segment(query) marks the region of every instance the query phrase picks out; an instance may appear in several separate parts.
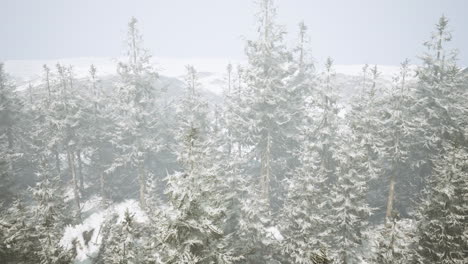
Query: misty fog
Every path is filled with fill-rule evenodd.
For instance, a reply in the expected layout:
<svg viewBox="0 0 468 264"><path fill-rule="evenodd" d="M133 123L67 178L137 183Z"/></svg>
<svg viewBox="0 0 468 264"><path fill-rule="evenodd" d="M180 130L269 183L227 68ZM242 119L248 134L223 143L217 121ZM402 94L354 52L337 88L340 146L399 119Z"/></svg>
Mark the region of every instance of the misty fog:
<svg viewBox="0 0 468 264"><path fill-rule="evenodd" d="M453 30L450 16L433 17L432 31L424 32L426 39L420 45L420 52L396 65L362 64L335 64L332 54L315 54L312 42L326 42L297 17L295 30L289 30L277 19L282 10L273 0L258 0L246 8L255 7L251 28L254 33L242 40L243 57L209 58L194 54L185 58L153 53L157 48L146 45L146 38L141 27L152 28L136 17L128 17L128 24L106 25L122 32L121 56L100 56L0 61L0 263L80 263L119 264L156 263L193 264L197 263L324 264L459 264L468 263L468 71L458 58L465 50L457 50L452 43L459 36L467 38L465 28ZM389 46L379 52L395 54L400 50ZM352 54L354 50L341 43L343 50ZM177 41L165 38L166 47Z"/></svg>

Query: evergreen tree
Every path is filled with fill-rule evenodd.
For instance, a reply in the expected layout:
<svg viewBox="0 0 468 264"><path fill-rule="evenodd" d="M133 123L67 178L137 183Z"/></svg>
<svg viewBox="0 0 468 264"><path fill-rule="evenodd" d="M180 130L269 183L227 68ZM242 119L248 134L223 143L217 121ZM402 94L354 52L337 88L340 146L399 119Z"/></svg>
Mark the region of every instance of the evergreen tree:
<svg viewBox="0 0 468 264"><path fill-rule="evenodd" d="M31 222L32 218L32 212L20 199L16 199L8 209L4 211L0 217L0 260L29 263L34 263L37 259L36 253L37 251L38 240L35 236L34 228Z"/></svg>
<svg viewBox="0 0 468 264"><path fill-rule="evenodd" d="M127 40L127 61L118 63L118 74L121 81L117 84L118 90L118 97L115 103L115 117L117 124L116 133L114 136L113 143L118 152L118 156L108 171L113 172L117 168L121 168L125 167L130 169L130 173L138 176L139 194L140 205L144 208L146 207L146 186L148 177L148 157L151 152L158 152L160 147L156 125L159 120L159 114L155 98L162 92L154 86L158 76L151 63L151 56L146 49L143 48L142 37L137 27L137 20L133 17L128 25Z"/></svg>
<svg viewBox="0 0 468 264"><path fill-rule="evenodd" d="M260 11L257 17L258 21L258 39L254 41L247 41L246 54L248 58L248 65L244 76L247 88L246 94L248 102L246 102L247 111L245 119L248 123L249 133L247 137L249 147L252 148L251 154L254 159L253 167L258 171L256 180L261 186L263 194L272 205L279 203L275 198L279 197L279 192L272 193L270 188L278 188L285 172L288 158L287 151L287 137L286 130L292 117L286 106L288 101L285 78L288 76L287 65L290 59L290 54L286 48L283 37L285 33L282 27L275 24L276 11L272 0L261 0L260 5Z"/></svg>
<svg viewBox="0 0 468 264"><path fill-rule="evenodd" d="M283 246L283 252L297 263L312 263L321 250L330 250L332 246L329 225L331 220L331 192L338 176L336 169L339 165L338 156L338 150L341 146L341 138L338 132L341 122L339 117L338 98L335 88L334 79L334 72L332 66L332 60L328 59L325 66L325 71L321 74L317 88L308 101L306 112L308 124L303 124L301 134L304 138L304 142L299 152L296 154L301 163L289 181L288 194L283 212L282 230L286 237Z"/></svg>
<svg viewBox="0 0 468 264"><path fill-rule="evenodd" d="M8 216L2 219L1 223L4 239L1 244L2 250L1 256L4 256L6 260L10 260L25 263L39 263L43 264L62 263L70 263L73 257L72 252L61 247L59 243L65 226L71 220L66 217L67 213L67 209L64 202L64 198L58 178L53 176L44 159L37 173L38 179L36 186L30 189L33 199L33 203L27 206L18 199L8 211Z"/></svg>
<svg viewBox="0 0 468 264"><path fill-rule="evenodd" d="M110 174L106 171L111 165L113 157L114 158L111 141L115 127L108 104L112 106L111 101L112 99L105 95L99 78L97 75L97 68L93 65L91 65L89 71L89 89L91 95L89 99L90 103L88 106L90 108L89 133L85 144L89 149L89 159L91 162L92 171L99 177L99 193L105 205L109 198L108 194L109 186L108 178Z"/></svg>
<svg viewBox="0 0 468 264"><path fill-rule="evenodd" d="M184 97L176 108L177 114L177 128L176 137L179 144L175 149L181 169L182 170L167 177L167 186L166 190L174 215L170 217L163 234L163 245L166 257L165 263L230 263L232 257L224 253L220 242L224 235L220 225L224 209L223 207L224 199L220 192L219 183L219 169L216 164L212 164L213 154L212 143L209 139L210 131L208 120L208 105L202 99L198 91L198 76L193 66L187 66L187 75L186 79L187 87Z"/></svg>
<svg viewBox="0 0 468 264"><path fill-rule="evenodd" d="M20 146L21 142L19 121L22 117L22 103L18 97L15 90L16 88L11 82L4 69L3 63L0 63L0 201L8 201L8 196L14 189L12 188L15 183L14 178L19 177L18 172L19 172L15 165L17 162L20 155L22 154Z"/></svg>
<svg viewBox="0 0 468 264"><path fill-rule="evenodd" d="M350 123L350 127L357 138L359 144L358 148L365 150L365 157L364 161L367 168L366 172L369 179L374 179L381 174L379 163L379 159L382 153L383 144L381 136L382 125L381 92L378 83L380 73L376 65L369 70L367 63L363 68L362 88L358 96L353 100L351 112L346 116Z"/></svg>
<svg viewBox="0 0 468 264"><path fill-rule="evenodd" d="M109 233L106 240L106 246L104 249L103 259L104 263L119 264L135 264L142 263L143 256L139 239L140 233L138 224L134 221L134 215L130 213L128 209L124 212L123 222L114 224L110 229Z"/></svg>
<svg viewBox="0 0 468 264"><path fill-rule="evenodd" d="M418 137L423 143L413 151L413 154L420 163L419 173L423 178L431 173L433 166L433 159L437 157L439 153L443 153L446 140L450 140L460 144L466 145L461 118L466 112L466 103L463 94L464 89L462 83L463 79L463 75L456 63L457 57L457 51L447 49L452 37L448 27L448 19L443 15L436 25L436 30L432 35L429 41L423 43L427 50L421 58L423 63L417 70L418 83L416 90L414 106L412 111L415 113L420 128L417 132Z"/></svg>
<svg viewBox="0 0 468 264"><path fill-rule="evenodd" d="M413 230L409 229L412 223L407 220L406 221L400 218L399 214L395 211L393 211L392 215L382 227L378 229L377 237L375 239L375 255L371 258L372 263L385 264L399 264L410 263L411 259L411 249L413 241Z"/></svg>
<svg viewBox="0 0 468 264"><path fill-rule="evenodd" d="M381 177L377 179L380 186L382 181L388 183L388 191L386 211L386 218L391 218L392 212L397 211L394 203L398 204L400 208L408 208L411 202L408 198L415 185L415 177L411 174L415 171L416 164L411 158L411 154L412 148L419 143L415 135L416 128L415 126L414 117L411 112L412 104L414 101L414 85L408 82L408 79L411 75L408 60L405 60L401 65L400 74L394 77L392 87L386 91L384 95L385 101L383 109L383 125L381 137L384 143L384 148L381 154L384 167Z"/></svg>
<svg viewBox="0 0 468 264"><path fill-rule="evenodd" d="M72 219L68 219L66 206L64 202L64 196L57 177L51 176L51 172L44 161L40 172L38 176L40 180L35 188L31 188L35 204L33 208L34 214L33 218L34 220L31 224L35 227L34 231L39 242L37 254L40 259L40 264L70 263L73 257L70 251L63 249L59 244L64 229L66 225Z"/></svg>
<svg viewBox="0 0 468 264"><path fill-rule="evenodd" d="M417 228L417 239L414 257L414 263L466 263L468 260L468 240L466 236L468 209L468 164L467 160L468 152L466 148L455 144L443 146L447 151L435 162L434 173L431 177L425 190L425 194L421 202L417 216L418 221Z"/></svg>
<svg viewBox="0 0 468 264"><path fill-rule="evenodd" d="M357 139L350 135L343 133L342 137L347 138L342 143L336 154L337 166L337 178L331 189L330 196L331 208L327 219L328 227L330 233L329 237L332 247L332 256L336 263L348 264L361 263L363 259L363 248L364 234L367 228L368 222L368 218L371 213L371 209L367 202L368 180L367 169L362 161L367 159L365 150L360 149L356 143Z"/></svg>

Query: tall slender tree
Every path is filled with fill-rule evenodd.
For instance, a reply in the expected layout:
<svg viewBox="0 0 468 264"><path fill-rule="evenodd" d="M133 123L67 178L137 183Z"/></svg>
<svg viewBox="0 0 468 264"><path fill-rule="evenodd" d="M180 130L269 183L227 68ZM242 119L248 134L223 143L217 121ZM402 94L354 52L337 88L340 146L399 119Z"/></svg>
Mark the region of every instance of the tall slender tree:
<svg viewBox="0 0 468 264"><path fill-rule="evenodd" d="M198 78L197 73L193 66L187 66L187 73L186 80L187 88L184 96L177 108L177 130L176 134L179 144L175 149L182 170L167 177L167 193L171 206L174 211L174 215L168 222L163 234L163 246L166 252L165 263L230 263L232 257L223 250L220 242L224 235L221 225L222 217L225 211L223 207L224 201L220 188L219 167L209 162L214 160L212 143L210 139L210 125L208 121L208 105L202 99L198 90Z"/></svg>
<svg viewBox="0 0 468 264"><path fill-rule="evenodd" d="M137 176L138 180L140 205L146 208L146 188L148 172L148 157L149 153L159 151L160 144L155 129L155 125L158 121L158 112L155 102L155 98L161 91L155 85L158 75L151 63L151 56L143 46L142 36L137 27L137 20L133 17L128 24L127 41L127 61L118 63L118 73L120 80L118 84L117 114L116 118L118 123L116 139L114 139L115 146L119 151L119 156L115 160L109 171L113 171L118 167L129 167Z"/></svg>

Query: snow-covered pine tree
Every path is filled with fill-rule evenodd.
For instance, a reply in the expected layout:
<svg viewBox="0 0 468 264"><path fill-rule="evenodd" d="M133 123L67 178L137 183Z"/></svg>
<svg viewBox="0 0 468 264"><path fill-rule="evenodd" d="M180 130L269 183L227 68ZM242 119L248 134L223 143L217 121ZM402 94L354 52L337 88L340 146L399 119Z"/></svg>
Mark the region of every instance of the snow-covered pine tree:
<svg viewBox="0 0 468 264"><path fill-rule="evenodd" d="M10 80L4 69L4 64L0 62L0 200L4 201L8 201L8 196L13 191L12 187L14 183L13 179L19 176L15 164L21 152L19 145L21 141L19 137L21 133L19 125L19 121L22 117L22 103L18 97L15 90L16 88Z"/></svg>
<svg viewBox="0 0 468 264"><path fill-rule="evenodd" d="M177 126L175 134L178 144L175 148L181 170L168 176L166 192L168 196L173 213L169 218L162 236L163 243L162 247L165 253L165 263L230 263L232 257L225 253L220 242L224 235L221 226L224 210L223 206L225 198L221 195L219 167L213 161L213 147L210 141L210 130L208 118L208 104L202 99L198 89L198 78L197 73L193 66L187 66L187 73L186 80L187 88L184 96L176 108Z"/></svg>
<svg viewBox="0 0 468 264"><path fill-rule="evenodd" d="M462 197L466 197L464 186L466 170L466 149L467 145L465 136L467 108L466 103L466 89L463 85L463 74L456 64L456 51L446 49L452 37L448 27L448 19L442 16L436 26L436 30L425 44L427 51L422 58L424 64L417 69L419 81L416 91L415 113L419 113L422 120L418 136L425 144L414 150L415 156L424 162L420 169L420 173L427 182L424 196L419 209L418 220L417 240L414 261L418 263L430 262L449 263L461 263L466 262L466 244L460 240L467 240L461 235L466 225L461 223L466 221L466 209L461 204L466 204Z"/></svg>
<svg viewBox="0 0 468 264"><path fill-rule="evenodd" d="M32 136L35 147L37 156L45 155L51 160L58 176L62 177L61 161L60 156L62 149L61 133L63 129L61 125L60 120L64 118L59 115L64 112L59 99L59 89L55 75L47 65L43 65L43 82L39 87L39 94L35 104L38 109L35 111L34 128Z"/></svg>
<svg viewBox="0 0 468 264"><path fill-rule="evenodd" d="M140 233L140 228L134 219L134 215L127 209L124 214L123 220L119 223L113 223L110 228L109 233L106 238L104 251L102 257L104 263L117 264L137 264L142 263L143 256L139 239Z"/></svg>
<svg viewBox="0 0 468 264"><path fill-rule="evenodd" d="M108 186L106 169L111 166L113 155L111 141L114 129L114 124L111 118L110 108L106 105L111 105L109 96L105 95L99 79L97 75L98 71L94 65L91 65L89 71L88 83L90 95L88 107L90 113L90 117L88 122L89 126L89 134L85 140L85 144L89 149L89 159L91 163L92 170L99 179L99 192L104 205L107 204L108 197L107 193L109 188Z"/></svg>
<svg viewBox="0 0 468 264"><path fill-rule="evenodd" d="M383 167L383 171L378 180L379 186L383 182L388 183L388 193L386 201L386 211L385 218L391 218L394 211L396 211L395 203L404 208L408 207L411 202L409 198L408 192L414 188L414 178L411 174L414 170L415 165L411 159L411 150L417 142L417 138L414 137L416 128L415 123L411 114L411 108L414 101L414 85L407 80L411 77L411 72L409 68L409 61L405 60L401 65L400 69L400 73L393 78L393 84L389 89L385 90L383 107L382 109L383 117L381 133L381 138L384 143L384 148L381 153Z"/></svg>
<svg viewBox="0 0 468 264"><path fill-rule="evenodd" d="M467 148L456 143L444 145L445 151L435 163L432 175L425 190L423 199L420 203L417 218L416 242L414 252L414 263L422 264L423 263L466 263L468 260L468 238L466 234L468 219L468 152Z"/></svg>
<svg viewBox="0 0 468 264"><path fill-rule="evenodd" d="M39 180L36 186L31 190L35 203L32 209L34 213L31 225L34 229L35 236L38 240L38 248L35 252L39 258L41 264L65 264L70 263L73 258L72 252L63 248L59 243L63 233L64 227L71 222L65 203L65 197L58 177L53 175L44 159L38 174Z"/></svg>
<svg viewBox="0 0 468 264"><path fill-rule="evenodd" d="M424 182L425 176L430 175L433 167L433 159L437 159L439 154L444 152L445 141L450 140L466 146L466 140L463 135L466 130L461 120L466 116L466 98L463 94L465 89L462 83L464 77L460 69L457 65L457 51L448 48L452 39L452 36L448 26L448 19L443 15L436 25L436 30L432 34L430 39L423 44L428 49L421 58L422 64L417 70L418 84L416 88L415 95L416 100L412 111L417 118L420 129L417 131L419 140L423 142L413 151L413 155L417 161L420 161L419 172Z"/></svg>
<svg viewBox="0 0 468 264"><path fill-rule="evenodd" d="M19 199L15 199L9 208L2 212L0 219L0 259L16 263L33 263L38 259L35 253L37 250L38 241L36 236L31 222L32 218L32 211Z"/></svg>
<svg viewBox="0 0 468 264"><path fill-rule="evenodd" d="M332 60L328 59L325 65L325 70L320 76L317 88L307 101L306 117L307 123L301 127L304 140L300 150L296 154L301 164L288 181L288 193L282 213L281 230L285 237L282 244L284 254L297 263L315 263L313 258L323 250L329 251L332 247L329 226L331 219L331 192L333 184L337 179L338 153L341 144L338 132L341 121L338 115L338 97L334 82L334 74Z"/></svg>
<svg viewBox="0 0 468 264"><path fill-rule="evenodd" d="M1 249L0 256L6 260L10 260L16 263L20 263L61 264L70 263L73 258L72 252L61 247L59 243L65 226L73 220L68 217L69 213L65 203L65 199L62 188L60 185L58 176L54 176L54 174L47 164L45 157L37 171L38 181L35 187L29 188L33 198L32 203L24 202L20 200L16 200L6 215L0 218L0 226L4 240L0 243Z"/></svg>
<svg viewBox="0 0 468 264"><path fill-rule="evenodd" d="M76 218L81 222L81 199L79 187L78 171L75 153L78 147L77 145L78 139L77 131L82 124L83 118L81 118L80 103L75 93L74 89L75 89L73 80L74 76L72 66L66 67L60 64L56 64L59 87L59 97L55 99L58 101L55 105L57 107L52 109L56 124L59 130L58 134L59 138L58 140L62 145L67 156L68 167L71 177L71 184L73 192L73 197L76 208Z"/></svg>
<svg viewBox="0 0 468 264"><path fill-rule="evenodd" d="M411 263L411 248L413 245L413 227L412 220L406 219L407 220L401 219L397 211L393 211L390 217L387 218L387 222L379 228L377 230L376 236L372 238L374 243L374 250L373 254L370 258L371 263L380 264L402 264Z"/></svg>
<svg viewBox="0 0 468 264"><path fill-rule="evenodd" d="M326 180L325 175L320 173L314 174L316 172L320 172L320 164L316 161L321 159L318 153L310 149L310 143L303 146L303 151L299 152L303 154L300 160L302 164L295 172L288 182L288 193L282 213L281 220L281 232L285 238L281 245L286 258L295 263L315 263L314 258L320 251L328 247L325 241L327 226L326 220L324 216L327 210L326 199L323 195Z"/></svg>
<svg viewBox="0 0 468 264"><path fill-rule="evenodd" d="M284 177L289 156L286 151L287 145L287 128L292 117L287 108L288 97L285 79L288 75L287 66L291 56L284 43L284 29L275 23L276 10L272 0L261 0L260 5L260 10L257 16L259 34L257 40L247 42L246 53L248 60L248 65L244 73L247 91L246 111L244 120L248 120L249 133L247 137L251 157L253 158L252 169L258 171L255 176L262 189L263 194L273 207L278 207L279 192L272 192L272 188L277 188Z"/></svg>
<svg viewBox="0 0 468 264"><path fill-rule="evenodd" d="M317 81L313 59L310 53L309 42L309 37L307 31L307 27L302 21L299 25L299 30L297 43L291 52L292 58L289 64L288 69L289 75L285 79L286 83L284 109L290 115L290 119L286 124L285 133L284 137L286 138L285 145L286 151L288 155L294 157L287 160L287 169L286 173L289 174L300 164L299 158L295 155L299 150L304 138L300 133L304 131L304 127L311 126L311 121L308 117L307 112L313 103L313 97L316 92ZM283 187L280 192L286 192Z"/></svg>
<svg viewBox="0 0 468 264"><path fill-rule="evenodd" d="M368 218L372 212L367 202L368 183L369 179L368 173L368 169L365 163L368 154L366 149L361 149L360 141L350 133L341 132L342 141L340 147L336 151L337 170L336 175L337 178L332 187L329 195L331 206L327 220L329 225L330 233L329 237L332 247L332 252L330 255L334 258L334 263L349 264L361 263L363 259L363 248L364 234L368 225Z"/></svg>
<svg viewBox="0 0 468 264"><path fill-rule="evenodd" d="M265 228L271 216L267 216L269 207L256 184L257 178L248 172L249 165L249 157L244 150L249 148L249 131L250 121L247 115L249 111L247 105L248 101L247 90L244 85L243 69L238 65L234 79L231 76L231 85L226 87L221 122L223 128L213 133L215 154L214 161L219 167L218 177L223 178L218 187L223 194L223 202L221 206L226 209L222 226L225 235L221 242L224 254L236 257L231 259L239 263L260 261L268 255L267 250L268 246L264 245L267 235Z"/></svg>
<svg viewBox="0 0 468 264"><path fill-rule="evenodd" d="M365 158L363 161L365 164L367 177L370 179L374 179L382 173L379 164L379 160L383 147L383 143L379 134L381 131L382 126L381 97L381 90L378 83L380 73L376 65L369 70L367 63L363 68L363 73L362 86L358 96L353 98L351 111L347 115L347 120L349 120L349 125L359 144L358 148L365 150Z"/></svg>
<svg viewBox="0 0 468 264"><path fill-rule="evenodd" d="M158 138L157 124L159 115L155 98L162 92L155 85L158 75L151 63L151 56L147 50L143 48L143 39L137 27L137 19L132 18L128 24L127 41L127 61L118 63L118 73L120 80L117 85L118 89L118 95L115 105L115 118L117 123L116 134L114 135L113 144L120 151L113 164L107 171L111 172L118 168L126 167L130 169L130 173L137 175L138 179L140 205L144 208L146 207L146 189L148 170L147 166L149 153L159 151L160 145Z"/></svg>

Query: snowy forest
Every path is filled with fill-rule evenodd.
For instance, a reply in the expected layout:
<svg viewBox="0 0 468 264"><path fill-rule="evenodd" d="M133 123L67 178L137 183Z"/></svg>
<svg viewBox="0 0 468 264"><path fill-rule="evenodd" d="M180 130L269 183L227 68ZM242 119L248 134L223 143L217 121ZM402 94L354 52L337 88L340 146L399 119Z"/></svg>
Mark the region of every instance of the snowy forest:
<svg viewBox="0 0 468 264"><path fill-rule="evenodd" d="M358 76L348 77L336 72L333 58L320 62L315 61L307 25L299 23L296 32L288 32L275 20L278 11L272 0L260 0L258 5L256 38L245 41L245 63L224 65L222 95L216 100L203 92L200 72L192 65L185 66L186 76L169 86L168 78L158 73L135 18L131 18L127 26L125 57L115 62L113 75L101 78L99 65L89 65L85 77L78 76L73 65L43 65L39 81L18 85L0 62L0 263L94 263L98 264L169 263L179 264L212 263L385 264L468 264L468 70L457 64L457 50L449 48L452 37L465 32L452 32L449 17L434 18L433 32L427 32L427 41L421 44L422 53L402 62L398 71L390 78L384 78L378 65L364 65ZM293 35L297 42L292 46L284 40L286 35Z"/></svg>

